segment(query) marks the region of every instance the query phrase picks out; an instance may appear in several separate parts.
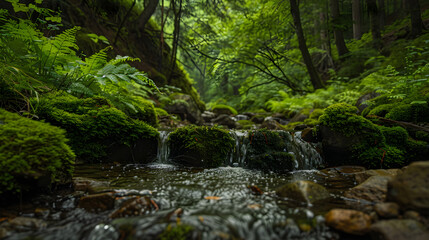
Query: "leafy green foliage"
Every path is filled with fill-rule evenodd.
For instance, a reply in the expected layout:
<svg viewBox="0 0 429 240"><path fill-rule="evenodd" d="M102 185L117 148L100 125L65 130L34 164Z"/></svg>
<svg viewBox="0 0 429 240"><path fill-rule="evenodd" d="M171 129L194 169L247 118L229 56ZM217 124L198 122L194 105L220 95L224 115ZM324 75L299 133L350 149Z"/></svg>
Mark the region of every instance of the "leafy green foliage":
<svg viewBox="0 0 429 240"><path fill-rule="evenodd" d="M224 163L229 152L234 146L234 141L228 132L217 127L198 127L193 125L177 129L169 135L168 141L171 149L171 156L173 161L186 165L200 167L219 167Z"/></svg>
<svg viewBox="0 0 429 240"><path fill-rule="evenodd" d="M232 107L227 105L221 104L217 104L212 107L212 111L218 114L225 114L232 115L236 115L239 113Z"/></svg>
<svg viewBox="0 0 429 240"><path fill-rule="evenodd" d="M12 193L33 190L32 187L43 187L48 188L55 183L66 183L70 181L73 170L75 155L67 144L68 140L65 137L65 131L57 127L52 126L46 123L39 122L25 118L13 113L0 109L0 194L10 192Z"/></svg>
<svg viewBox="0 0 429 240"><path fill-rule="evenodd" d="M70 144L79 159L89 162L100 160L107 155L107 148L114 144L124 144L130 146L136 141L140 139L152 139L157 137L158 133L154 128L139 120L132 119L124 113L113 106L111 102L105 98L97 96L91 98L79 99L70 95L64 94L44 96L37 105L35 114L40 118L54 125L59 126L67 131L67 136L70 140Z"/></svg>

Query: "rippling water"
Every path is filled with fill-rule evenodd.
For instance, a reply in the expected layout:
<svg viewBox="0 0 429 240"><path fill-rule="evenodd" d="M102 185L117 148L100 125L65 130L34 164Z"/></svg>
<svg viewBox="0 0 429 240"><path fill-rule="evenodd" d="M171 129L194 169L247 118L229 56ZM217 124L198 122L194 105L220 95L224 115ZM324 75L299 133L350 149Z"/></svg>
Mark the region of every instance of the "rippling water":
<svg viewBox="0 0 429 240"><path fill-rule="evenodd" d="M38 237L42 239L120 239L125 228L133 239L154 239L170 225L177 225L178 217L171 217L174 211L180 208L184 211L180 216L180 224L193 226L192 238L197 239L334 239L339 237L324 226L322 215L332 208L345 205L340 193L355 184L346 177L339 179L315 170L303 170L284 174L244 169L239 167L225 167L210 169L183 168L167 164L153 164L151 165L87 165L77 166L75 177L85 177L110 182L108 190L115 190L124 194L151 194L151 198L158 204L160 209L144 216L111 220L108 216L111 212L95 214L76 208L78 197L74 195L58 196L55 200L40 202L51 209L49 216L44 217L49 226L36 232L26 232L14 234L10 239L22 239L29 236ZM325 186L331 192L331 198L312 204L277 197L274 192L277 187L296 180L309 180ZM262 195L255 194L248 186L256 186L264 192Z"/></svg>

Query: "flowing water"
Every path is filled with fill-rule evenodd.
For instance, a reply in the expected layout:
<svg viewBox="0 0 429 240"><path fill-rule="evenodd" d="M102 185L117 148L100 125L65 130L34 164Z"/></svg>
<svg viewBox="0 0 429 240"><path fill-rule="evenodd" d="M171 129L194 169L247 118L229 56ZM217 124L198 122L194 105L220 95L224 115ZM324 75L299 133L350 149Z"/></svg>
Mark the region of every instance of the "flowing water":
<svg viewBox="0 0 429 240"><path fill-rule="evenodd" d="M339 176L315 170L299 170L287 173L264 172L232 166L243 165L247 148L240 143L245 134L235 133L236 149L229 158L231 166L211 169L202 169L179 167L168 163L167 132L162 132L160 140L159 162L147 165L132 164L128 165L80 165L76 167L75 177L89 178L107 183L101 191L114 191L117 196L137 195L148 196L157 203L159 210L146 213L142 216L113 219L109 217L113 210L97 213L90 213L77 207L81 193L71 193L48 198L43 196L34 200L33 204L39 208L47 209L46 213L42 215L24 211L21 215L43 219L44 226L36 230L29 228L19 229L6 239L122 239L126 236L136 239L154 239L172 226L191 225L193 229L188 238L194 239L339 239L338 234L328 229L324 224L323 215L331 208L344 206L346 202L341 193L356 184L347 176ZM297 180L307 180L321 184L329 190L331 198L310 204L276 196L274 189ZM320 159L309 145L293 141L286 151L297 151L301 149L308 153L295 152L297 167L304 169L320 163ZM263 192L255 191L255 185Z"/></svg>

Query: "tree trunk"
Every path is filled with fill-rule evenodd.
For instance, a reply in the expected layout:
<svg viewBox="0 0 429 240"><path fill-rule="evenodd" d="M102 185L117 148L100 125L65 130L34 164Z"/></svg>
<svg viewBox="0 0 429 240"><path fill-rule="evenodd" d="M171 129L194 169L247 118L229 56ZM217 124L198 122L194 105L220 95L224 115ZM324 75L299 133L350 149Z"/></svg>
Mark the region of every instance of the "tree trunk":
<svg viewBox="0 0 429 240"><path fill-rule="evenodd" d="M376 0L366 0L370 17L370 23L371 31L373 39L373 44L374 48L379 49L381 48L381 37L379 21L379 16L378 11L377 4Z"/></svg>
<svg viewBox="0 0 429 240"><path fill-rule="evenodd" d="M342 56L349 52L344 41L343 31L342 30L340 26L341 22L339 9L339 5L338 0L330 0L331 12L332 19L333 25L335 42L338 52L339 56Z"/></svg>
<svg viewBox="0 0 429 240"><path fill-rule="evenodd" d="M384 29L385 25L386 13L385 4L385 0L378 0L378 4L379 16L380 29Z"/></svg>
<svg viewBox="0 0 429 240"><path fill-rule="evenodd" d="M148 4L145 6L143 11L140 15L137 21L138 23L138 29L143 30L145 26L155 11L157 7L159 4L159 0L148 0Z"/></svg>
<svg viewBox="0 0 429 240"><path fill-rule="evenodd" d="M298 0L288 0L290 1L291 13L292 14L296 32L298 38L299 48L301 52L309 74L311 82L314 88L314 89L318 89L323 88L323 85L319 75L316 70L313 64L312 59L308 50L301 23L299 8L297 1Z"/></svg>
<svg viewBox="0 0 429 240"><path fill-rule="evenodd" d="M362 35L362 29L361 10L361 5L360 0L353 0L352 5L352 9L353 27L353 35L355 39L360 39Z"/></svg>
<svg viewBox="0 0 429 240"><path fill-rule="evenodd" d="M416 37L420 35L422 32L423 28L423 24L421 16L421 11L420 7L419 0L409 0L409 8L411 19L411 35L412 37Z"/></svg>

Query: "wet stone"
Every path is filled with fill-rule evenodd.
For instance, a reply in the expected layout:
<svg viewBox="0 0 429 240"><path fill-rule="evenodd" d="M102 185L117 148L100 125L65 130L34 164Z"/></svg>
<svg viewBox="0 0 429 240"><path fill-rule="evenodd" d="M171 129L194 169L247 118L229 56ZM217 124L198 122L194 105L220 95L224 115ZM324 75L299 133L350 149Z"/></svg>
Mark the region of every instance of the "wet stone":
<svg viewBox="0 0 429 240"><path fill-rule="evenodd" d="M410 165L405 169L403 173L399 174L393 179L389 183L388 200L396 202L404 209L411 210L415 210L425 215L429 215L429 184L428 186L429 178L429 161L424 162L415 162Z"/></svg>
<svg viewBox="0 0 429 240"><path fill-rule="evenodd" d="M404 219L410 219L420 221L421 217L419 213L415 211L406 211L403 216Z"/></svg>
<svg viewBox="0 0 429 240"><path fill-rule="evenodd" d="M414 220L405 219L405 220L396 219L392 220L388 220L380 221L372 225L370 229L372 239L395 240L424 240L429 239L429 233L422 224Z"/></svg>
<svg viewBox="0 0 429 240"><path fill-rule="evenodd" d="M291 199L308 203L312 203L324 199L329 198L330 196L329 192L322 186L316 183L309 181L295 181L297 182L290 183L282 186L276 190L276 194L281 197L291 198Z"/></svg>
<svg viewBox="0 0 429 240"><path fill-rule="evenodd" d="M85 196L80 198L78 206L80 208L82 208L90 212L100 212L108 210L113 209L115 201L115 198L113 193L111 192L107 192L109 193L104 193L96 194Z"/></svg>
<svg viewBox="0 0 429 240"><path fill-rule="evenodd" d="M374 206L374 209L378 215L379 216L382 218L394 218L398 217L399 213L399 205L395 203L391 202L387 202L385 203L379 203Z"/></svg>
<svg viewBox="0 0 429 240"><path fill-rule="evenodd" d="M133 216L138 216L143 215L149 213L157 208L156 204L152 202L152 200L148 197L143 197L137 196L139 197L134 197L129 199L122 203L120 208L112 213L110 216L112 218L117 218Z"/></svg>
<svg viewBox="0 0 429 240"><path fill-rule="evenodd" d="M75 191L80 191L84 192L93 193L99 192L105 190L109 187L110 183L106 181L99 181L92 179L80 177L75 177L77 178L73 178L73 186Z"/></svg>
<svg viewBox="0 0 429 240"><path fill-rule="evenodd" d="M364 213L359 211L346 209L333 209L325 215L326 223L327 225L337 230L354 235L364 235L368 232L371 225L371 217Z"/></svg>
<svg viewBox="0 0 429 240"><path fill-rule="evenodd" d="M371 169L373 170L368 170L360 172L358 172L354 174L355 180L358 184L362 183L372 176L381 176L394 177L403 170L397 169Z"/></svg>
<svg viewBox="0 0 429 240"><path fill-rule="evenodd" d="M357 186L351 189L345 193L345 197L354 199L367 201L372 202L382 202L386 199L387 187L388 180L392 177L384 176L372 176L364 182Z"/></svg>

